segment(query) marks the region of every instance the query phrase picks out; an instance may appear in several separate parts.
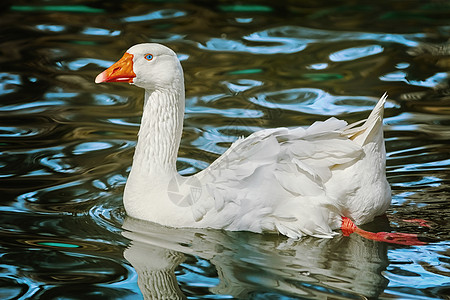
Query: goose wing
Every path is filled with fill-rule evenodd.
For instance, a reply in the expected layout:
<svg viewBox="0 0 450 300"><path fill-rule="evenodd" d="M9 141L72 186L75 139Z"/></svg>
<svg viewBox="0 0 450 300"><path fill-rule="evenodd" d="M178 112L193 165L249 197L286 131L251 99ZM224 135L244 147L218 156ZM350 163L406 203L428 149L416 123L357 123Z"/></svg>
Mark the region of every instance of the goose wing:
<svg viewBox="0 0 450 300"><path fill-rule="evenodd" d="M308 224L314 227L323 229L324 234L329 234L331 230L328 225L330 220L323 220L322 208L327 206L327 210L336 211L336 204L327 194L325 184L332 176L333 168L343 167L361 158L363 154L361 146L348 138L344 131L347 126L346 122L335 118L331 118L323 122L317 122L307 128L298 127L293 129L285 128L268 129L256 132L246 138L237 140L227 151L206 169L196 175L199 180L204 183L210 200L196 213L200 220L209 212L214 211L214 221L217 225L218 216L223 216L223 227L230 229L237 228L259 232L265 230L284 230L286 235L298 235L302 233L319 235L316 233L307 231ZM286 226L282 229L280 224L292 224L295 228L290 229ZM297 234L288 234L287 230L297 231ZM297 223L303 218L302 225Z"/></svg>

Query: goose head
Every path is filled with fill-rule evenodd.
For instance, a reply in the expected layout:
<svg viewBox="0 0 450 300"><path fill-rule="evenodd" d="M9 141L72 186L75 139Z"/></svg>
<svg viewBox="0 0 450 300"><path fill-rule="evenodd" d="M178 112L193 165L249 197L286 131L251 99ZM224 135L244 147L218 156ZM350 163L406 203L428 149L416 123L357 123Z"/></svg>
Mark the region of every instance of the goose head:
<svg viewBox="0 0 450 300"><path fill-rule="evenodd" d="M161 89L175 88L179 86L183 86L183 73L181 65L177 57L176 53L167 47L156 43L145 43L135 45L128 49L121 59L115 63L110 67L98 75L95 80L96 83L109 82L126 82L151 91Z"/></svg>

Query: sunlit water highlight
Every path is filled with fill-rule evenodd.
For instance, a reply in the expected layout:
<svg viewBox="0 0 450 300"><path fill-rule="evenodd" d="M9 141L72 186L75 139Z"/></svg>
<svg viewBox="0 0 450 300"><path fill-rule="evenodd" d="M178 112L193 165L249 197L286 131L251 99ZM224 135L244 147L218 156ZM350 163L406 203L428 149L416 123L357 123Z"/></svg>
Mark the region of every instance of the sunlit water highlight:
<svg viewBox="0 0 450 300"><path fill-rule="evenodd" d="M137 299L141 298L240 299L380 299L433 299L449 297L450 291L449 216L450 126L448 20L450 6L444 2L384 1L374 4L330 3L326 1L306 3L242 2L205 3L184 1L70 1L64 3L52 1L3 1L1 7L0 101L1 276L0 299ZM366 117L378 98L387 90L390 96L385 115L388 178L393 190L392 206L387 215L368 225L367 230L391 230L418 234L431 242L424 246L397 246L365 240L354 235L326 240L309 238L294 242L280 236L206 230L172 229L130 219L124 215L121 196L131 164L142 107L142 91L127 85L94 85L94 76L118 59L130 45L148 41L164 43L177 51L186 73L186 116L178 163L180 173L187 175L204 169L236 139L262 128L302 126L333 116L352 122Z"/></svg>

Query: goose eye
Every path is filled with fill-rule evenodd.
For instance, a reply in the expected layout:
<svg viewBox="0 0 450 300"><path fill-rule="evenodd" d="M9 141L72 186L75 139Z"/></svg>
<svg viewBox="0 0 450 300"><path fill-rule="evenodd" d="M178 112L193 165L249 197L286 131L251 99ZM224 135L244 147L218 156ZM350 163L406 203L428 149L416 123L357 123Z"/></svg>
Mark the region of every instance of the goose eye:
<svg viewBox="0 0 450 300"><path fill-rule="evenodd" d="M149 61L153 59L153 55L151 54L147 54L143 57L145 57L145 59Z"/></svg>

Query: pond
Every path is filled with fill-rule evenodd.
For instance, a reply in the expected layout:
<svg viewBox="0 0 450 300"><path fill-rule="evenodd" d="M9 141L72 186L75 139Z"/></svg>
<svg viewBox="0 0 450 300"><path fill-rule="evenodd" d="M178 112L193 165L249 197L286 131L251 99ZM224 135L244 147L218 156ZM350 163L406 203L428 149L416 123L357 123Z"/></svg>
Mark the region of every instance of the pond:
<svg viewBox="0 0 450 300"><path fill-rule="evenodd" d="M1 230L0 299L394 299L445 299L450 293L450 79L450 4L445 1L279 1L170 1L4 0L0 5L0 152ZM123 190L131 165L143 104L143 91L127 84L94 84L95 76L113 63L132 45L144 42L163 43L176 51L184 67L186 86L186 110L183 135L177 164L180 174L193 174L207 167L235 140L260 129L281 126L306 126L333 116L352 122L365 118L383 92L389 93L384 122L387 153L387 175L393 191L392 204L386 215L367 226L374 231L388 230L418 234L428 244L417 246L403 246L366 240L356 235L338 236L332 239L306 238L295 241L277 235L211 230L172 229L127 218L122 203Z"/></svg>

